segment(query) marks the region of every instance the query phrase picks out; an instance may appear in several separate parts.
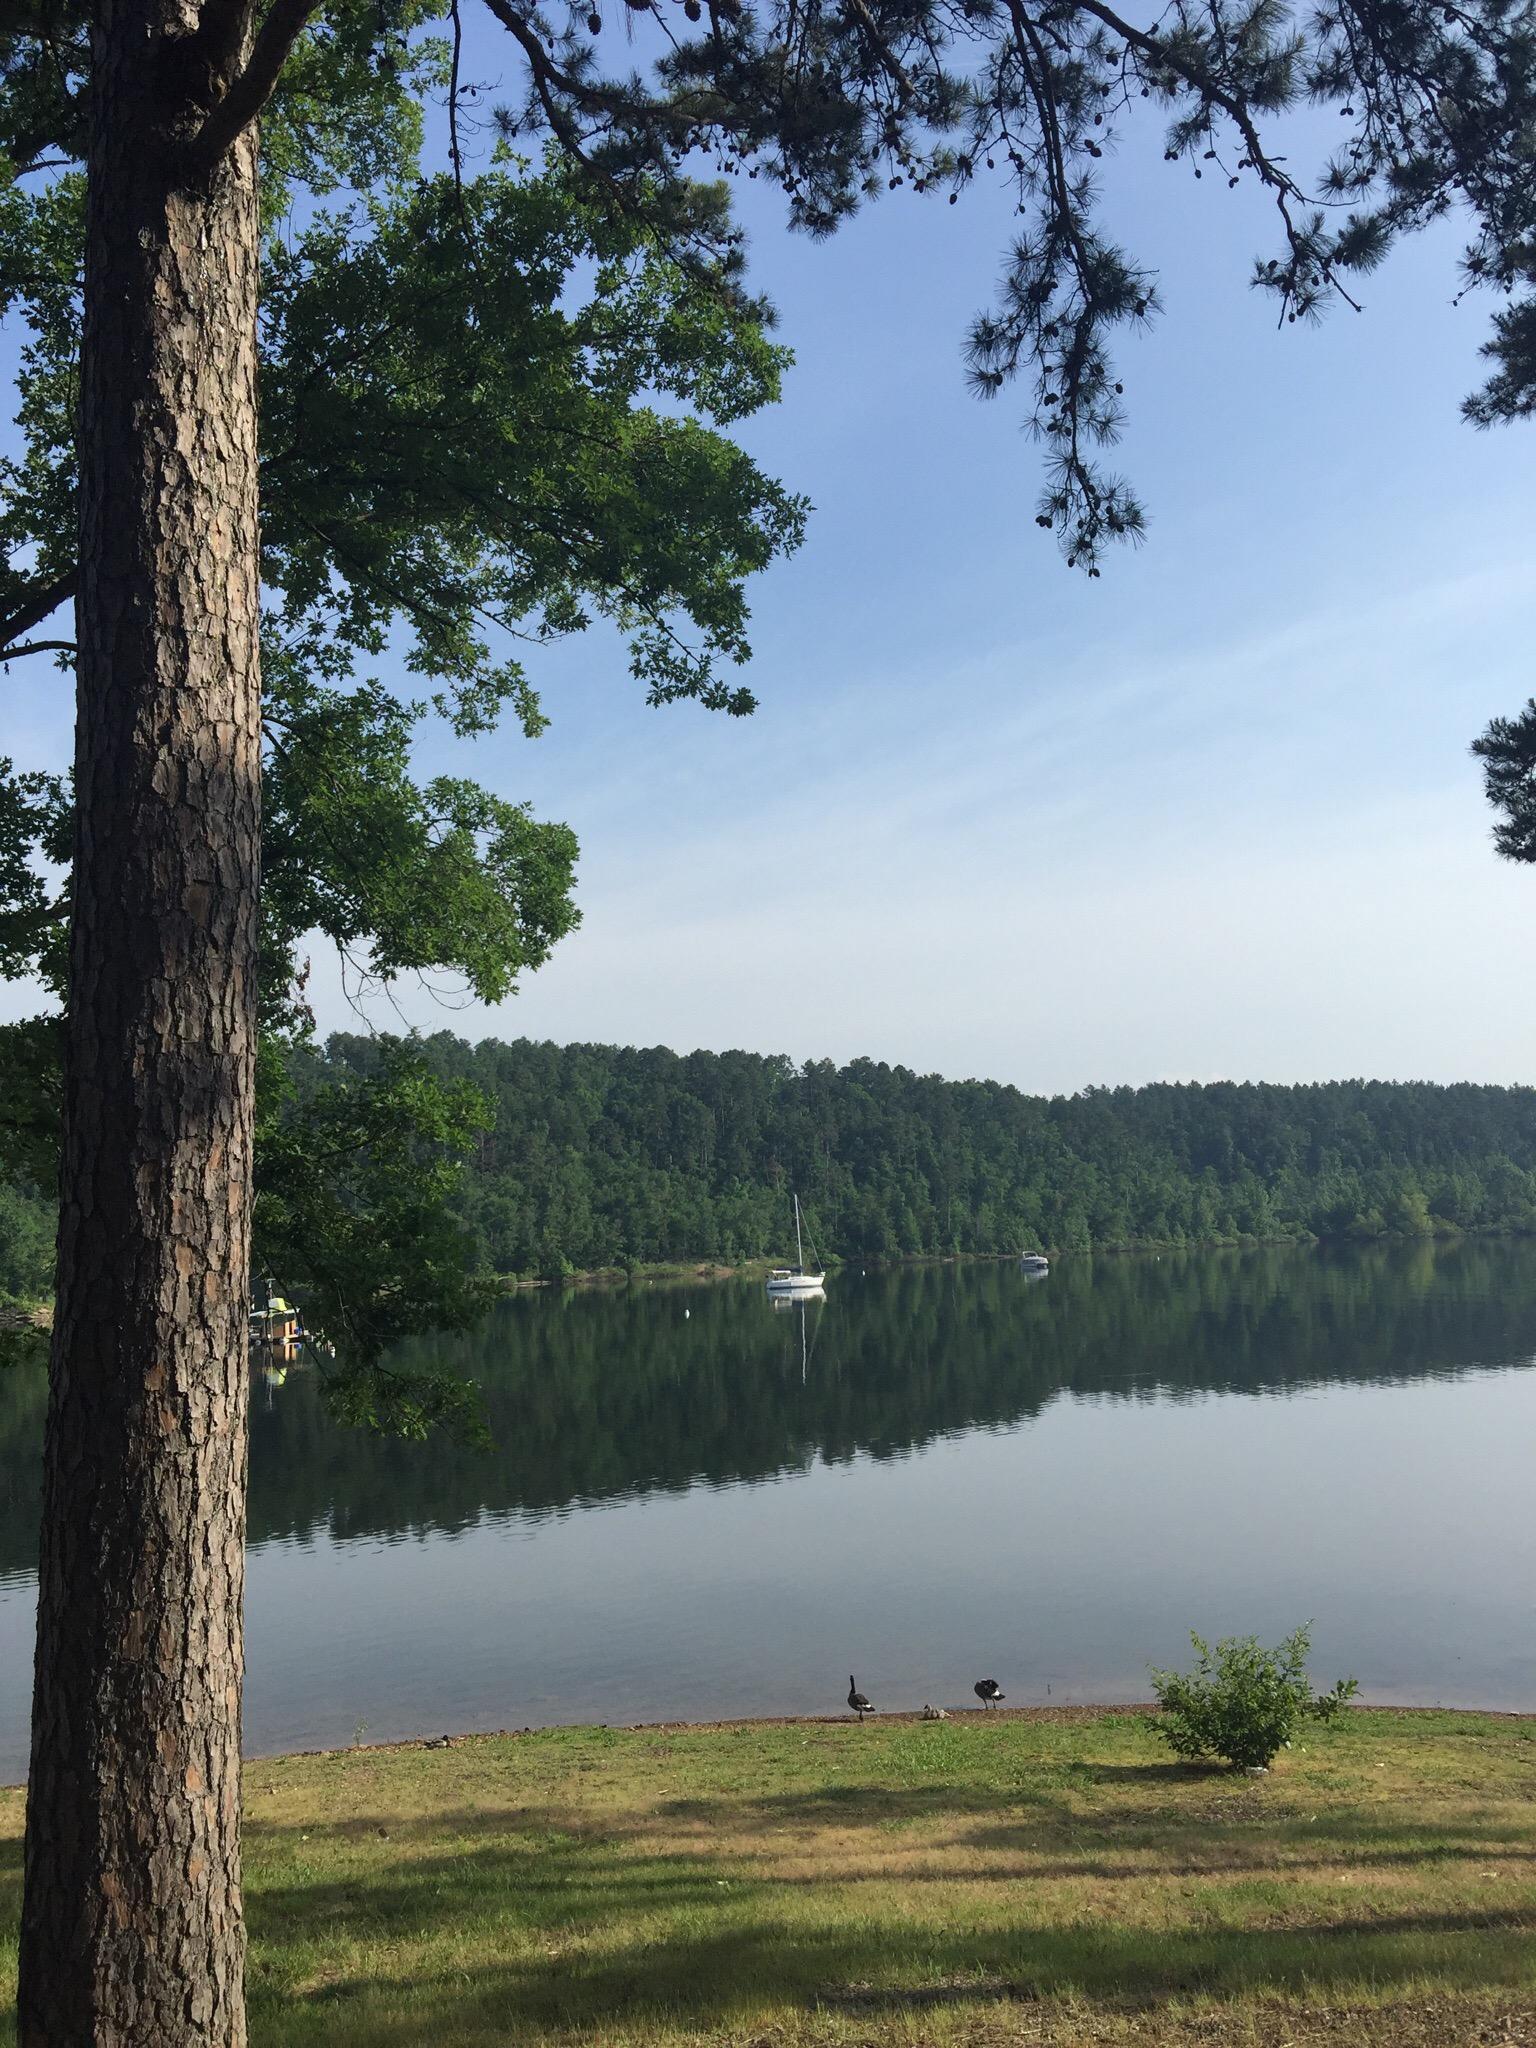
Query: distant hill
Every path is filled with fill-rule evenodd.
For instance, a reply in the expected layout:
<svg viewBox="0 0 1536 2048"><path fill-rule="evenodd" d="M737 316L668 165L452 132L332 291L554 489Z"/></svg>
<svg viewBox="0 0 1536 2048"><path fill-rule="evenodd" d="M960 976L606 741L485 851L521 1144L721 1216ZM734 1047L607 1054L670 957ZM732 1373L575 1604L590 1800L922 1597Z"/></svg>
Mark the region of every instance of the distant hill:
<svg viewBox="0 0 1536 2048"><path fill-rule="evenodd" d="M876 1257L1284 1239L1422 1236L1442 1231L1536 1231L1536 1089L1350 1081L1311 1085L1161 1084L1041 1098L998 1083L946 1080L867 1060L799 1066L784 1057L493 1040L471 1045L444 1032L422 1042L435 1069L474 1080L494 1107L496 1119L466 1180L461 1207L490 1267L502 1273L547 1273L673 1260L744 1260L784 1254L792 1188L808 1206L822 1255ZM327 1042L325 1065L335 1074L367 1072L379 1056L373 1040L343 1034Z"/></svg>

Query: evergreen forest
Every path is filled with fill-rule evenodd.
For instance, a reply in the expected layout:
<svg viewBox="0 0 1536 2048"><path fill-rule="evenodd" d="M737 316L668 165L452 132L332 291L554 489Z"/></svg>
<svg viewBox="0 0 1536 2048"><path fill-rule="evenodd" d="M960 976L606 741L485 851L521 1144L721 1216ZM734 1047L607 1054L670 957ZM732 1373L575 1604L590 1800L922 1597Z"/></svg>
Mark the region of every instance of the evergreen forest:
<svg viewBox="0 0 1536 2048"><path fill-rule="evenodd" d="M438 1075L473 1083L491 1111L457 1197L486 1269L502 1275L540 1275L680 1261L745 1262L793 1253L790 1191L799 1192L822 1257L874 1259L1294 1239L1352 1239L1536 1228L1536 1088L1352 1081L1296 1086L1225 1083L1102 1088L1045 1099L992 1081L950 1081L867 1059L797 1065L787 1057L520 1041L468 1043L444 1032L419 1042ZM332 1036L322 1062L330 1078L367 1076L381 1057L377 1039Z"/></svg>
<svg viewBox="0 0 1536 2048"><path fill-rule="evenodd" d="M1316 1239L1331 1241L1536 1229L1536 1088L1351 1080L1307 1085L1161 1083L1042 1098L993 1081L952 1081L867 1059L799 1065L784 1056L463 1039L442 1032L412 1042L435 1077L470 1083L483 1099L482 1126L451 1196L484 1273L528 1278L677 1262L743 1263L792 1253L791 1190L800 1193L821 1258L848 1260ZM0 1297L34 1299L50 1291L52 1206L35 1187L0 1187ZM302 1095L375 1077L395 1041L342 1033L300 1057Z"/></svg>

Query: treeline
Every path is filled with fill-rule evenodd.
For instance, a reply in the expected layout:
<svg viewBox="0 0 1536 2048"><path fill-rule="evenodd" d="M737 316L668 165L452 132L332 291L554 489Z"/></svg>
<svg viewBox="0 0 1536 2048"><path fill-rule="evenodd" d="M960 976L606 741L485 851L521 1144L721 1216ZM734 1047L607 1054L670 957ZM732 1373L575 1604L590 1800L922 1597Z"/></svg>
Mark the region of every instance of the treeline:
<svg viewBox="0 0 1536 2048"><path fill-rule="evenodd" d="M784 1057L491 1040L472 1045L444 1032L421 1042L435 1071L472 1080L495 1110L459 1198L486 1267L502 1274L547 1274L653 1262L777 1258L791 1245L789 1191L807 1203L823 1256L873 1258L1317 1238L1334 1240L1536 1228L1536 1089L1355 1081L1299 1086L1158 1084L1043 1099L994 1082L948 1081L868 1060L799 1066ZM328 1041L324 1065L335 1075L368 1073L379 1057L375 1040L341 1035Z"/></svg>
<svg viewBox="0 0 1536 2048"><path fill-rule="evenodd" d="M1165 1245L1418 1237L1483 1230L1536 1231L1536 1089L1353 1081L1309 1085L1159 1084L1042 1098L993 1082L953 1082L868 1060L799 1066L784 1057L489 1040L473 1045L444 1032L419 1042L434 1072L474 1082L492 1111L455 1201L486 1271L536 1276L641 1264L781 1258L792 1245L789 1192L800 1192L823 1256L870 1259ZM0 1187L0 1297L35 1299L51 1287L52 1207L36 1190ZM339 1034L305 1063L304 1090L377 1072L381 1041Z"/></svg>

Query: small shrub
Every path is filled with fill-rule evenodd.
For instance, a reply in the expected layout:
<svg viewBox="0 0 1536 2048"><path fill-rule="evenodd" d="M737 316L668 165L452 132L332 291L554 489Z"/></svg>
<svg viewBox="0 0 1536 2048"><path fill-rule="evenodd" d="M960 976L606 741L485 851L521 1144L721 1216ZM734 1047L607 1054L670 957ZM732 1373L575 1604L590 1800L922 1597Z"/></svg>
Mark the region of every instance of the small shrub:
<svg viewBox="0 0 1536 2048"><path fill-rule="evenodd" d="M1340 1680L1329 1693L1314 1697L1306 1670L1311 1628L1303 1625L1274 1649L1266 1649L1253 1637L1225 1639L1212 1647L1197 1635L1191 1634L1198 1661L1189 1675L1152 1667L1151 1678L1161 1713L1152 1724L1178 1755L1189 1758L1215 1756L1243 1768L1267 1767L1305 1716L1329 1722L1358 1690L1356 1679Z"/></svg>

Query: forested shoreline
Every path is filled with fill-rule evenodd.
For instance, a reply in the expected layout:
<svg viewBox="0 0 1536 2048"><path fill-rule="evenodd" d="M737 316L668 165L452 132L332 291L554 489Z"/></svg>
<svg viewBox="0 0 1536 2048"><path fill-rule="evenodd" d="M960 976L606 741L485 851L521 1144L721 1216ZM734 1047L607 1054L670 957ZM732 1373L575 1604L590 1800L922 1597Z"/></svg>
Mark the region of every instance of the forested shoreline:
<svg viewBox="0 0 1536 2048"><path fill-rule="evenodd" d="M434 1072L474 1083L495 1113L466 1171L458 1204L486 1269L510 1277L682 1261L750 1262L792 1250L789 1192L800 1192L824 1257L889 1259L1158 1245L1412 1236L1475 1230L1536 1231L1536 1088L1350 1081L1289 1087L1259 1083L1161 1084L1041 1098L997 1082L946 1080L866 1059L798 1065L784 1056L488 1040L473 1045L445 1032L420 1041ZM327 1041L324 1066L335 1077L367 1075L381 1057L377 1040L340 1034Z"/></svg>
<svg viewBox="0 0 1536 2048"><path fill-rule="evenodd" d="M738 1264L783 1256L791 1242L789 1192L800 1192L824 1257L880 1259L1311 1239L1354 1240L1478 1231L1536 1232L1536 1088L1346 1080L1322 1084L1162 1083L1041 1098L997 1082L946 1080L866 1059L798 1065L786 1057L515 1040L470 1042L442 1032L414 1042L434 1075L470 1082L486 1099L486 1121L453 1198L483 1270L509 1279L679 1262ZM35 1187L0 1187L0 1297L30 1298L49 1290L52 1205ZM353 1084L377 1072L389 1041L340 1033L305 1062L304 1089Z"/></svg>

